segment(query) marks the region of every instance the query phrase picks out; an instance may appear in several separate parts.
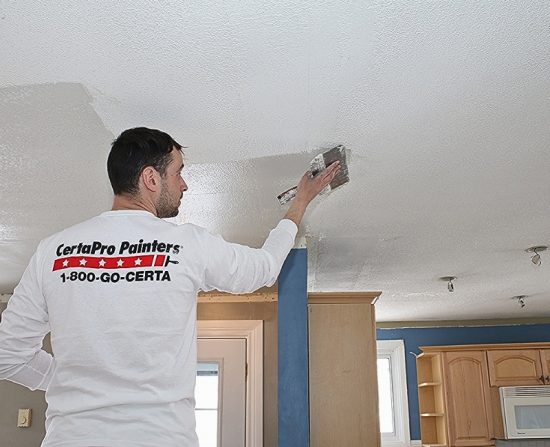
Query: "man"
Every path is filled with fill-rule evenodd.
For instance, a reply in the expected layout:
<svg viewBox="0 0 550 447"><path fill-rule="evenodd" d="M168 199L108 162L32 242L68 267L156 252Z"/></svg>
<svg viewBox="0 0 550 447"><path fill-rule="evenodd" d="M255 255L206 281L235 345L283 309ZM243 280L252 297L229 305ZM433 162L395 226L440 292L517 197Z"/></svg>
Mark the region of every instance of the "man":
<svg viewBox="0 0 550 447"><path fill-rule="evenodd" d="M34 389L45 390L48 406L44 447L118 447L199 446L195 432L194 391L196 368L196 297L199 290L218 290L236 293L247 293L275 282L285 259L293 245L298 226L309 203L337 174L339 166L334 164L313 179L306 173L299 182L297 194L283 220L272 231L260 250L227 242L192 224L176 225L160 219L176 216L186 184L181 175L184 164L180 145L164 132L145 128L125 130L114 142L108 158L108 173L115 196L112 210L53 235L40 243L10 301L0 324L0 377ZM54 358L41 349L42 340L49 331Z"/></svg>

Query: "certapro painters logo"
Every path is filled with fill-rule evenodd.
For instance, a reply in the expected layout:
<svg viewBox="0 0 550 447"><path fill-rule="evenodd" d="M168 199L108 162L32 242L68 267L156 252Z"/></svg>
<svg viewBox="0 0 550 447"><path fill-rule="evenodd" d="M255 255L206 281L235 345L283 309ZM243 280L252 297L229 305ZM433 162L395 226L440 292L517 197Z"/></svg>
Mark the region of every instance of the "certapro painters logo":
<svg viewBox="0 0 550 447"><path fill-rule="evenodd" d="M114 283L121 281L133 282L148 281L171 281L170 274L168 268L170 264L179 264L177 260L171 259L170 254L174 255L179 253L180 245L161 242L155 240L149 243L141 239L136 244L128 241L123 241L118 245L107 245L97 241L90 243L82 243L71 245L62 244L57 247L56 254L60 257L54 260L52 271L64 270L60 276L62 282L75 281ZM121 270L123 271L98 272L94 270Z"/></svg>

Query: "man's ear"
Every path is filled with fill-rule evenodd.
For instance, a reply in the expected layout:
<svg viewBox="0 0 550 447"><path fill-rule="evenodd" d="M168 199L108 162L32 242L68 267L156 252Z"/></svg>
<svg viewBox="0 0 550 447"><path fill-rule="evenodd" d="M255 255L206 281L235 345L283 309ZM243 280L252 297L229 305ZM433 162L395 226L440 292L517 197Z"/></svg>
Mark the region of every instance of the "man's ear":
<svg viewBox="0 0 550 447"><path fill-rule="evenodd" d="M146 166L142 171L140 175L140 181L148 191L155 192L160 188L160 183L161 177L157 170L150 166Z"/></svg>

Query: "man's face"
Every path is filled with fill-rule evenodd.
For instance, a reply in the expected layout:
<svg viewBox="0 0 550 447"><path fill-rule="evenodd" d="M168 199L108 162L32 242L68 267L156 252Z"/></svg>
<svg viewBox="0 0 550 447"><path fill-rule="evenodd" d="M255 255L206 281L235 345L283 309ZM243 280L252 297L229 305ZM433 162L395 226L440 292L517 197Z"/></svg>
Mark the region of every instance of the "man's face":
<svg viewBox="0 0 550 447"><path fill-rule="evenodd" d="M174 149L170 152L171 160L164 174L161 178L161 187L159 199L156 205L158 217L163 218L175 217L178 214L183 192L187 190L187 185L181 176L181 172L184 166L181 151Z"/></svg>

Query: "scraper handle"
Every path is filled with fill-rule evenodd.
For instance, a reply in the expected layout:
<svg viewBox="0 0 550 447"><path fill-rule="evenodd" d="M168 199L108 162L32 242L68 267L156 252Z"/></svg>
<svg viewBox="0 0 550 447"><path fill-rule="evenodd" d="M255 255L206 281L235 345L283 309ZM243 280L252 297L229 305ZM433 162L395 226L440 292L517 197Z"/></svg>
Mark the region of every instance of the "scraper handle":
<svg viewBox="0 0 550 447"><path fill-rule="evenodd" d="M295 197L297 192L297 186L295 186L291 188L278 195L277 198L279 201L280 205L284 205Z"/></svg>

